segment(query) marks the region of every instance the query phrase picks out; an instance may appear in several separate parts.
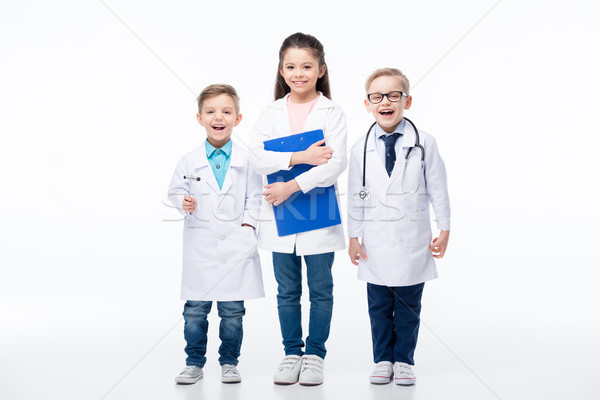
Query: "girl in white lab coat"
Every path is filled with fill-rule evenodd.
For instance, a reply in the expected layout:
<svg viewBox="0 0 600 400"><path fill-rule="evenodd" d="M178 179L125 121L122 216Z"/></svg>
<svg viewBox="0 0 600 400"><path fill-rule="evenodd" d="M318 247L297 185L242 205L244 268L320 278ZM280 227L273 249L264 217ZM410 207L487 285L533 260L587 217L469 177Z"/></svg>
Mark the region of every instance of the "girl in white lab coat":
<svg viewBox="0 0 600 400"><path fill-rule="evenodd" d="M273 207L281 204L297 191L307 192L316 187L327 187L333 185L347 165L346 150L346 121L342 110L330 100L329 78L322 45L315 37L298 32L285 39L279 51L279 63L275 88L275 101L266 107L255 125L250 158L251 165L256 173L266 175L282 170L287 170L298 164L311 164L313 168L292 180L265 185L258 239L259 247L273 252L274 273L278 284L278 311L285 353L285 357L274 376L275 384L292 384L298 381L303 385L317 385L323 383L323 365L326 352L325 343L329 335L333 301L333 284L331 270L334 258L334 252L345 248L343 229L341 224L329 227L278 237ZM290 153L265 151L263 141L317 129L323 129L325 139L314 144L304 151ZM302 338L301 311L302 274L301 268L303 256L307 269L307 279L310 295L310 314L306 348Z"/></svg>

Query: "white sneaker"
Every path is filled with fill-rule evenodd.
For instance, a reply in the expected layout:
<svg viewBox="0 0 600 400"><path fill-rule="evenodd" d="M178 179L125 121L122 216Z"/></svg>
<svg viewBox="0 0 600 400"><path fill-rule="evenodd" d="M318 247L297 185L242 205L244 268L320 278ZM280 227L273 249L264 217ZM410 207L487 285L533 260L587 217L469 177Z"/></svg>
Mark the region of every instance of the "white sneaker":
<svg viewBox="0 0 600 400"><path fill-rule="evenodd" d="M300 371L302 364L302 360L301 356L295 355L287 355L283 360L279 366L274 376L274 383L284 385L293 384L297 382L299 377Z"/></svg>
<svg viewBox="0 0 600 400"><path fill-rule="evenodd" d="M412 385L416 383L416 378L412 369L412 366L406 363L400 362L394 362L394 376L395 384L400 385Z"/></svg>
<svg viewBox="0 0 600 400"><path fill-rule="evenodd" d="M203 372L202 368L195 366L187 366L179 375L174 378L177 383L188 384L192 384L196 382L203 377Z"/></svg>
<svg viewBox="0 0 600 400"><path fill-rule="evenodd" d="M375 365L375 367L371 373L369 379L372 384L385 384L389 383L394 375L393 364L389 361L381 361Z"/></svg>
<svg viewBox="0 0 600 400"><path fill-rule="evenodd" d="M221 381L224 383L237 383L241 382L242 379L235 365L226 364L221 366Z"/></svg>
<svg viewBox="0 0 600 400"><path fill-rule="evenodd" d="M323 383L323 373L324 361L321 357L314 355L304 355L302 358L302 366L299 378L300 385L308 386L312 386L319 385Z"/></svg>

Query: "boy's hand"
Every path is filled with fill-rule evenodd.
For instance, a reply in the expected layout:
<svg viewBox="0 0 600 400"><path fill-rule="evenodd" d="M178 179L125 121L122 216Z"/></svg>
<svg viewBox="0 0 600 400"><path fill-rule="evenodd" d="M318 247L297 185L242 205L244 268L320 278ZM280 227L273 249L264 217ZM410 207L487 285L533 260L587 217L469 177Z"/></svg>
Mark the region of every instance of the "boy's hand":
<svg viewBox="0 0 600 400"><path fill-rule="evenodd" d="M264 186L266 190L262 192L267 202L276 206L280 205L290 197L294 193L300 189L295 179L293 179L287 182L277 182Z"/></svg>
<svg viewBox="0 0 600 400"><path fill-rule="evenodd" d="M197 200L191 196L185 195L182 204L182 209L186 212L193 213L195 210L197 206Z"/></svg>
<svg viewBox="0 0 600 400"><path fill-rule="evenodd" d="M354 237L349 239L348 253L351 261L353 265L358 265L358 261L361 256L364 260L368 260L367 254L364 249L361 245L356 237Z"/></svg>
<svg viewBox="0 0 600 400"><path fill-rule="evenodd" d="M325 143L324 139L313 144L306 150L298 152L293 153L290 162L291 166L299 164L309 164L315 166L325 164L332 158L333 151L330 147L326 146L321 146Z"/></svg>
<svg viewBox="0 0 600 400"><path fill-rule="evenodd" d="M439 237L433 239L432 243L429 248L432 252L434 258L441 258L444 256L447 246L449 238L449 230L441 231Z"/></svg>

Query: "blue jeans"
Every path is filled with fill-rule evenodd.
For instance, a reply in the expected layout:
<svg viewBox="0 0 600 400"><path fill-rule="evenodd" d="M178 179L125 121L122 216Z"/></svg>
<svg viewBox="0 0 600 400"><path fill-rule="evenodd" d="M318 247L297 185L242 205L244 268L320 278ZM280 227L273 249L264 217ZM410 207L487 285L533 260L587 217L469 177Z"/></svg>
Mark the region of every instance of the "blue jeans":
<svg viewBox="0 0 600 400"><path fill-rule="evenodd" d="M283 340L285 355L303 355L304 343L302 339L301 313L302 273L301 256L297 256L295 251L291 254L273 252L274 273L278 286L277 302L280 325ZM329 336L333 303L333 282L331 270L334 259L334 252L303 256L307 267L307 281L309 289L310 308L308 337L306 339L305 353L325 358L326 352L325 343Z"/></svg>
<svg viewBox="0 0 600 400"><path fill-rule="evenodd" d="M184 336L187 343L185 349L187 356L185 365L203 367L206 361L205 352L206 354L208 323L207 316L210 312L212 307L212 301L193 301L189 300L185 303L183 315L185 320L184 331ZM221 318L219 330L219 337L221 340L221 344L219 348L219 361L220 365L230 364L237 365L240 352L243 334L242 318L245 314L244 301L217 301L218 316Z"/></svg>
<svg viewBox="0 0 600 400"><path fill-rule="evenodd" d="M424 283L410 286L398 287L388 287L367 283L368 307L371 324L371 328L373 347L374 362L377 363L381 361L402 362L414 365L414 352L416 347L420 322L421 299L424 286Z"/></svg>

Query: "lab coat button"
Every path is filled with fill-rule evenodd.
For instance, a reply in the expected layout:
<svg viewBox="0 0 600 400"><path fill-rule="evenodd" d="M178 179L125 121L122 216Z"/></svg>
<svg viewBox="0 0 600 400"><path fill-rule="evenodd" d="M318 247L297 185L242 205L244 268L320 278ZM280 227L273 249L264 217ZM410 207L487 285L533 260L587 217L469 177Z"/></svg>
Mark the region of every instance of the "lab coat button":
<svg viewBox="0 0 600 400"><path fill-rule="evenodd" d="M225 235L221 235L220 240L225 240L226 236Z"/></svg>
<svg viewBox="0 0 600 400"><path fill-rule="evenodd" d="M219 209L218 212L219 214L223 214L224 212L224 210L223 209Z"/></svg>

